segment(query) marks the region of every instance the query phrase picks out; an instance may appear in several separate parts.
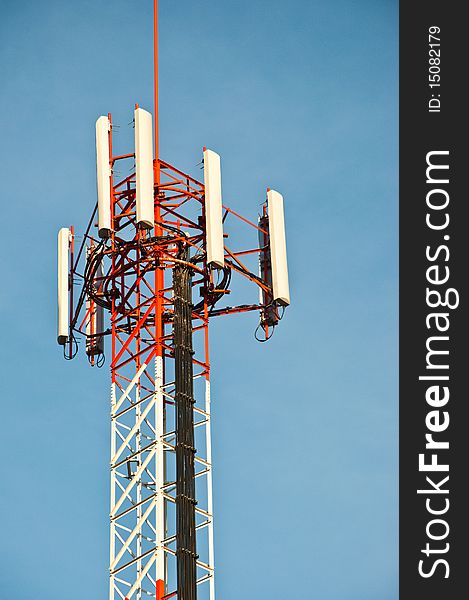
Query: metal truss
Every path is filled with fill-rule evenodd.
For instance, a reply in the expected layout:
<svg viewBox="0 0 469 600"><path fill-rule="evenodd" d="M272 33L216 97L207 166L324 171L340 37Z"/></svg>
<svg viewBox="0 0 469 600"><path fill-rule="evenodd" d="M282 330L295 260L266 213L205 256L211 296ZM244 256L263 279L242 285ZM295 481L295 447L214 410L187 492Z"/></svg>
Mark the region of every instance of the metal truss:
<svg viewBox="0 0 469 600"><path fill-rule="evenodd" d="M130 381L119 373L111 391L111 485L110 534L110 599L134 597L139 600L146 595L154 598L156 590L160 587L160 596L169 597L175 596L176 523L175 518L176 491L175 470L175 381L164 381L163 373L168 370L161 357L155 356L149 364L143 363ZM203 383L204 393L195 395L194 424L199 442L195 459L198 503L195 509L196 515L198 584L208 582L208 590L201 590L199 597L214 599L214 576L212 478L210 431L210 386L207 369L203 371L200 367L194 377L194 389L200 389L199 380Z"/></svg>
<svg viewBox="0 0 469 600"><path fill-rule="evenodd" d="M153 230L137 228L135 208L135 172L116 183L111 178L112 231L108 240L97 240L91 233L96 210L83 237L72 244L72 282L83 284L78 298L72 299L71 330L68 353L72 358L78 336L107 338L111 347L111 395L110 583L109 600L153 598L160 600L178 597L177 561L176 414L174 323L175 304L173 274L176 267L183 265L190 270L193 301L190 317L194 352L192 357L195 487L195 531L197 596L201 600L215 600L214 567L209 344L208 330L210 317L254 310L266 315L272 289L255 273L263 247L237 251L225 245L225 268L217 272L207 266L203 184L164 161L158 158L155 162L155 226ZM225 303L233 273L240 275L257 285L261 291L259 303L230 306ZM266 231L224 206L224 221L254 228L253 239L265 237ZM98 305L110 315L101 331L95 332L88 322ZM133 164L134 154L112 156L112 127L110 135L110 164L113 169L118 161ZM248 267L245 259L257 266Z"/></svg>
<svg viewBox="0 0 469 600"><path fill-rule="evenodd" d="M70 312L68 337L66 318L59 320L65 330L58 332L59 343L63 345L65 358L72 359L77 352L80 335L86 339L86 352L91 365L103 366L105 346L110 356L111 384L110 521L109 600L141 600L146 597L158 600L215 600L212 476L209 323L211 317L255 311L261 316L254 336L261 341L268 339L281 317L279 307L290 303L280 294L274 296L266 205L256 225L224 205L217 252L219 259L207 264L207 225L204 184L160 158L158 125L158 0L154 0L154 108L153 215L151 197L151 149L148 153L146 200L149 218L137 220L135 153L114 155L112 118L99 117L107 125L103 131L105 154L98 161L98 183L100 169L105 172L106 226L97 228L103 240L92 233L98 211L96 206L83 237L76 236L72 226L66 233L71 252L59 281L65 284L70 263L68 305ZM259 299L248 304L227 304L233 275L256 285ZM223 243L237 238L237 227L250 228L256 247L238 250ZM117 166L130 175L117 180ZM66 285L62 285L58 294L67 295ZM277 194L282 207L281 220L283 224L283 198ZM107 147L109 151L110 180L107 162ZM242 181L237 188L243 192Z"/></svg>

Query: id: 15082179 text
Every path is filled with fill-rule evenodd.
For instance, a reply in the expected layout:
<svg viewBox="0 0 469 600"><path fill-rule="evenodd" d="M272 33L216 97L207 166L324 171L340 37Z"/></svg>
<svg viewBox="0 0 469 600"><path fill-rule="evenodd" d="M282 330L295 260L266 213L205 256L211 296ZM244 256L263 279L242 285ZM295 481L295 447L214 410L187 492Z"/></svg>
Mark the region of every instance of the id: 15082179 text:
<svg viewBox="0 0 469 600"><path fill-rule="evenodd" d="M429 48L428 53L428 77L430 92L431 96L428 103L428 111L431 113L439 113L441 109L441 94L440 96L441 82L440 65L441 59L440 34L440 27L436 26L431 26L428 30L428 44Z"/></svg>

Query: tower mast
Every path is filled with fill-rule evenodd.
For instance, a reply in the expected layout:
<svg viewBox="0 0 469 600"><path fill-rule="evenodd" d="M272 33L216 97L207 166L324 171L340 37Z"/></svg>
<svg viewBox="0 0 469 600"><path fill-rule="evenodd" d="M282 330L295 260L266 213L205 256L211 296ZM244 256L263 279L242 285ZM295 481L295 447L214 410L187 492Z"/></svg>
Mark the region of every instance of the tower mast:
<svg viewBox="0 0 469 600"><path fill-rule="evenodd" d="M156 600L162 600L165 594L165 576L166 562L164 548L166 511L164 495L165 473L165 462L164 433L165 411L163 391L164 379L164 370L163 347L161 341L164 329L162 320L163 306L164 270L156 267L154 279L156 298L154 317L155 318L157 346L155 360L155 393L157 397L155 416L155 435L158 440L155 464L156 510L156 588L155 596ZM160 178L159 151L159 99L158 46L158 0L153 0L153 69L154 103L154 164L155 199L154 203L155 217L154 235L157 237L162 235L162 229L160 225L161 211L159 194Z"/></svg>
<svg viewBox="0 0 469 600"><path fill-rule="evenodd" d="M282 196L270 188L257 224L237 214L222 201L220 155L203 148L204 177L202 182L160 158L158 108L158 0L153 1L154 115L135 105L135 151L118 155L113 146L113 128L111 114L100 116L96 123L98 201L79 245L73 228L61 228L58 241L58 343L63 346L66 359L76 356L80 335L86 339L86 352L91 366L103 366L105 348L110 356L111 386L110 527L109 600L141 600L148 597L158 600L215 600L212 481L209 321L214 317L256 311L261 316L255 338L269 339L283 315L284 308L290 303ZM257 300L233 307L225 302L232 289L232 276L246 278L257 290ZM235 251L240 228L250 228L255 247ZM130 175L118 179L116 165L121 163ZM223 231L228 223L230 236ZM82 286L78 295L72 291Z"/></svg>
<svg viewBox="0 0 469 600"><path fill-rule="evenodd" d="M158 0L153 0L154 4L153 9L153 55L154 77L154 133L155 155L156 164L158 164L159 154L159 85L158 62Z"/></svg>

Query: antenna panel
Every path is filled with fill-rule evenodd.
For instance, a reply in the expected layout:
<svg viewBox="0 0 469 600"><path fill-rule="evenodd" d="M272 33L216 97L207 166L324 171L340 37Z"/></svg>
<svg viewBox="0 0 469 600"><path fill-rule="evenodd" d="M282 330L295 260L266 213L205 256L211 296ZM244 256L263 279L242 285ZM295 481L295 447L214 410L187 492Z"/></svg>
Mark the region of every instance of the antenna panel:
<svg viewBox="0 0 469 600"><path fill-rule="evenodd" d="M100 335L104 330L104 308L98 304L91 298L87 295L86 304L86 312L87 316L86 325L86 352L88 356L92 356L99 355L104 353L104 336ZM97 268L94 280L94 288L99 291L103 283L103 270L101 262Z"/></svg>
<svg viewBox="0 0 469 600"><path fill-rule="evenodd" d="M70 232L69 228L60 228L58 235L58 315L57 338L58 344L63 345L67 344L69 333L69 254Z"/></svg>
<svg viewBox="0 0 469 600"><path fill-rule="evenodd" d="M221 175L220 156L211 150L205 149L203 154L204 162L205 207L206 217L207 257L207 262L211 265L220 268L224 268L224 244L223 233L222 210Z"/></svg>
<svg viewBox="0 0 469 600"><path fill-rule="evenodd" d="M136 200L137 224L142 227L151 229L154 225L154 189L153 164L152 114L138 107L135 111L135 151L136 173Z"/></svg>
<svg viewBox="0 0 469 600"><path fill-rule="evenodd" d="M109 140L110 122L108 116L100 116L96 122L96 147L97 181L98 203L98 233L101 238L105 238L109 237L111 230L111 195L110 178L111 172L109 160L110 153L109 150Z"/></svg>
<svg viewBox="0 0 469 600"><path fill-rule="evenodd" d="M269 223L269 232L272 275L273 300L284 306L290 305L290 298L288 274L285 231L284 216L283 196L279 193L273 190L268 190L267 195L267 199Z"/></svg>

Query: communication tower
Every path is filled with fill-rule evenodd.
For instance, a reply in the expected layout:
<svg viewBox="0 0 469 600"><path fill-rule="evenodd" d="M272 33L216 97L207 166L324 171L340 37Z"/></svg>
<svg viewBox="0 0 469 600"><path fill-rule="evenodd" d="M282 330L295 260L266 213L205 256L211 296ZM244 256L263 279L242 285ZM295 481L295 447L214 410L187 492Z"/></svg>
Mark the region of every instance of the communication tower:
<svg viewBox="0 0 469 600"><path fill-rule="evenodd" d="M141 598L192 600L215 597L213 525L209 319L228 314L258 311L260 316L257 339L267 340L290 302L282 194L268 188L262 212L255 224L228 207L222 199L220 155L209 149L203 149L203 183L160 158L158 127L158 2L154 0L154 116L136 104L134 112L135 140L134 151L119 156L113 152L113 127L111 114L98 117L96 124L97 202L83 236L76 235L73 227L60 229L58 236L58 343L63 346L65 358L72 359L77 353L80 339L84 339L90 365L102 366L106 348L111 370L110 531L110 600ZM232 288L232 276L241 276L259 288L259 301L230 307L227 300ZM231 222L252 229L253 247L236 251L225 231ZM131 174L123 178L116 177L118 162L131 167ZM245 264L257 256L255 270Z"/></svg>

